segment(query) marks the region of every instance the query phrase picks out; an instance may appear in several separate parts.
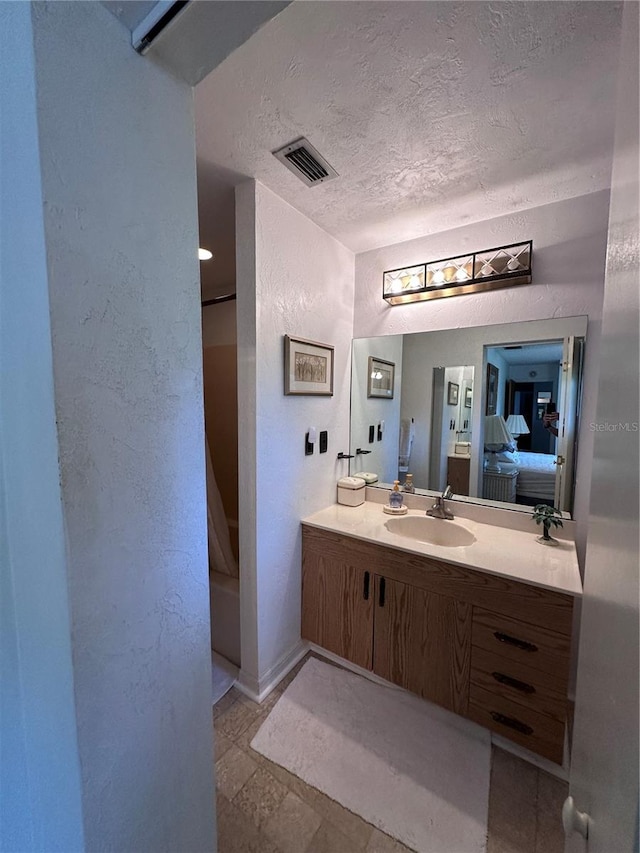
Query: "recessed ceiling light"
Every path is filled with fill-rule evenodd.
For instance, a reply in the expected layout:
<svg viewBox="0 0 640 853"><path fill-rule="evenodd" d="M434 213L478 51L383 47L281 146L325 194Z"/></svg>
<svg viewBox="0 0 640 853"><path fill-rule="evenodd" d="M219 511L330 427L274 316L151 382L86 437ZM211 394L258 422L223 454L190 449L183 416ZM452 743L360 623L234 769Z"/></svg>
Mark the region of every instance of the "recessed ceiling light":
<svg viewBox="0 0 640 853"><path fill-rule="evenodd" d="M200 261L208 260L213 258L212 252L210 250L200 247L198 250L198 256Z"/></svg>

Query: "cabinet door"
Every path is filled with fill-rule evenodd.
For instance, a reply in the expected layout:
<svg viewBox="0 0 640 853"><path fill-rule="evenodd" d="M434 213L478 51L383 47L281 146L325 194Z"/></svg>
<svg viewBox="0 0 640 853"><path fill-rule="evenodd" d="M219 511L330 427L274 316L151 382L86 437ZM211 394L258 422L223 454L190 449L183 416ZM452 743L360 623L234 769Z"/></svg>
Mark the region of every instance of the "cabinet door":
<svg viewBox="0 0 640 853"><path fill-rule="evenodd" d="M448 456L447 481L455 495L469 495L470 458L466 457L454 457Z"/></svg>
<svg viewBox="0 0 640 853"><path fill-rule="evenodd" d="M367 570L308 550L303 557L302 622L302 637L364 668L372 669L373 623L373 574Z"/></svg>
<svg viewBox="0 0 640 853"><path fill-rule="evenodd" d="M468 700L470 661L471 618L472 606L449 597L432 593L376 575L375 618L373 668L376 674L425 698L458 713L466 713Z"/></svg>

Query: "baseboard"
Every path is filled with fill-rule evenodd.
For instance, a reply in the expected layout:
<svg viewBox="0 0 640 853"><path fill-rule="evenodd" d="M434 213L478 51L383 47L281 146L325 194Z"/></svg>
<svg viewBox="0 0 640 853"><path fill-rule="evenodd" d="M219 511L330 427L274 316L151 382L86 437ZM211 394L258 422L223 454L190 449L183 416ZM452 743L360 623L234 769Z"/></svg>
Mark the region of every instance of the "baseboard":
<svg viewBox="0 0 640 853"><path fill-rule="evenodd" d="M305 655L309 649L309 645L305 640L301 640L258 680L241 670L235 686L241 692L253 701L259 704L263 702L281 681Z"/></svg>

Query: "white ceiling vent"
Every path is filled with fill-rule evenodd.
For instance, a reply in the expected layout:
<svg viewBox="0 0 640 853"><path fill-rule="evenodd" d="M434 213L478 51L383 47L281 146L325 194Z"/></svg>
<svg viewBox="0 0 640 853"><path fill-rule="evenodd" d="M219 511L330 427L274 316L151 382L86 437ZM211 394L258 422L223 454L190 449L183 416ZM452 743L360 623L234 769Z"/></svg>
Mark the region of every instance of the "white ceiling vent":
<svg viewBox="0 0 640 853"><path fill-rule="evenodd" d="M306 138L302 137L274 152L273 155L308 186L314 186L332 179L339 175L309 142Z"/></svg>

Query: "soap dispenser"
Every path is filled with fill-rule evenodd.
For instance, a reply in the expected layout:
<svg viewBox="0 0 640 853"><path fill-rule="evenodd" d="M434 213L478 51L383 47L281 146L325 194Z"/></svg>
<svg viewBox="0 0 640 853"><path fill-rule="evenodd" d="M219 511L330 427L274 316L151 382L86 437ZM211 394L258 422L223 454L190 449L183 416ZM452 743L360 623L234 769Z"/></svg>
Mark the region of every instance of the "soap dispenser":
<svg viewBox="0 0 640 853"><path fill-rule="evenodd" d="M406 476L405 481L403 485L403 491L406 493L415 493L415 488L413 482L413 476L411 473L407 473Z"/></svg>
<svg viewBox="0 0 640 853"><path fill-rule="evenodd" d="M400 481L395 479L393 489L390 493L388 504L382 505L383 512L393 515L406 515L408 511L408 507L403 505L403 495L400 489Z"/></svg>
<svg viewBox="0 0 640 853"><path fill-rule="evenodd" d="M400 510L403 505L403 495L399 489L399 480L395 480L393 489L390 494L389 499L389 505L392 509L396 510Z"/></svg>

